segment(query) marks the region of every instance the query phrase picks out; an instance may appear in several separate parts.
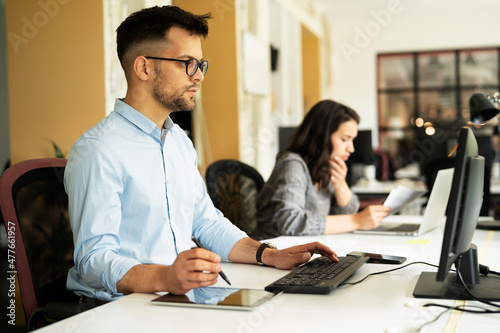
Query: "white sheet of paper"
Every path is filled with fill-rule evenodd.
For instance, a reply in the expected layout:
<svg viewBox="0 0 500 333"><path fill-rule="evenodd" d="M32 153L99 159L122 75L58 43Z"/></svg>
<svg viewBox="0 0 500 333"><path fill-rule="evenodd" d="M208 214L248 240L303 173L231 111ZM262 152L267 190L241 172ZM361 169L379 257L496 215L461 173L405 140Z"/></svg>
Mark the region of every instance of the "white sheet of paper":
<svg viewBox="0 0 500 333"><path fill-rule="evenodd" d="M397 213L400 210L405 206L421 196L426 192L413 189L402 185L398 185L395 189L391 190L383 205L386 206L391 207L391 214Z"/></svg>

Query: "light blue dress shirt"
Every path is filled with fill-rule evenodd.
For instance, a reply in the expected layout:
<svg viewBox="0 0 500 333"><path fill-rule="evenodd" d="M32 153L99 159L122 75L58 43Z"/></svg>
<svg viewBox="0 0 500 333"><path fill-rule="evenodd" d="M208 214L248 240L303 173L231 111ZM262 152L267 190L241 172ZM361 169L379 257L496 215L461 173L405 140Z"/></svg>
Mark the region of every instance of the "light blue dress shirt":
<svg viewBox="0 0 500 333"><path fill-rule="evenodd" d="M220 255L225 260L233 246L247 235L229 221L213 205L197 167L197 157L192 143L182 129L168 117L161 131L153 122L121 100L115 100L115 111L81 136L72 147L65 172L64 181L69 200L69 212L75 247L74 258L75 265L68 273L67 287L75 293L108 301L124 295L117 291L116 284L133 266L140 264L172 264L179 253L191 248L191 236L197 237L204 247Z"/></svg>

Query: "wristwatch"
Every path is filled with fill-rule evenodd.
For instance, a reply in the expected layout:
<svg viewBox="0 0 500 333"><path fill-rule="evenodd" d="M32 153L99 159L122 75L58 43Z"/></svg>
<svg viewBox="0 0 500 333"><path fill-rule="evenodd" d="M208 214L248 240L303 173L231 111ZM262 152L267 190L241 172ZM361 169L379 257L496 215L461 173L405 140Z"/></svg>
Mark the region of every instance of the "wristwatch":
<svg viewBox="0 0 500 333"><path fill-rule="evenodd" d="M262 261L262 254L263 252L266 248L277 249L277 248L274 244L265 242L261 244L256 253L256 257L257 263L261 265L265 265Z"/></svg>

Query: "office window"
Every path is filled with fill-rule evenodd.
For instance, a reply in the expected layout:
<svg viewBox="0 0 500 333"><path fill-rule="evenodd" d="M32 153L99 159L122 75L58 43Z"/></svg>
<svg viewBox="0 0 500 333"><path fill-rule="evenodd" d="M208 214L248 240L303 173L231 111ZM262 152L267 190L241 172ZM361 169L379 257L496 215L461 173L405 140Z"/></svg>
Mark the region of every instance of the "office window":
<svg viewBox="0 0 500 333"><path fill-rule="evenodd" d="M478 92L491 95L500 90L500 66L499 47L475 49L445 50L397 53L383 53L377 55L377 71L379 142L380 147L395 154L399 168L411 163L426 163L442 156L450 148L461 126L466 125L469 119L469 99L472 94Z"/></svg>

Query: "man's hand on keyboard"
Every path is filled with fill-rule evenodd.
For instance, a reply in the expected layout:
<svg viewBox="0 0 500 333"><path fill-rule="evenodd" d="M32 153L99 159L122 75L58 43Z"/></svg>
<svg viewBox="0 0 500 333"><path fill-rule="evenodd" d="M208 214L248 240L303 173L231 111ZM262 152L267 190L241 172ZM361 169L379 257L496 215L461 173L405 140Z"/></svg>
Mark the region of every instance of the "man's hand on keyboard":
<svg viewBox="0 0 500 333"><path fill-rule="evenodd" d="M282 269L290 269L303 263L309 261L313 254L320 254L331 259L332 261L339 262L335 252L327 246L319 242L306 243L308 244L299 245L280 250L267 249L263 252L262 257L264 264L276 267Z"/></svg>

